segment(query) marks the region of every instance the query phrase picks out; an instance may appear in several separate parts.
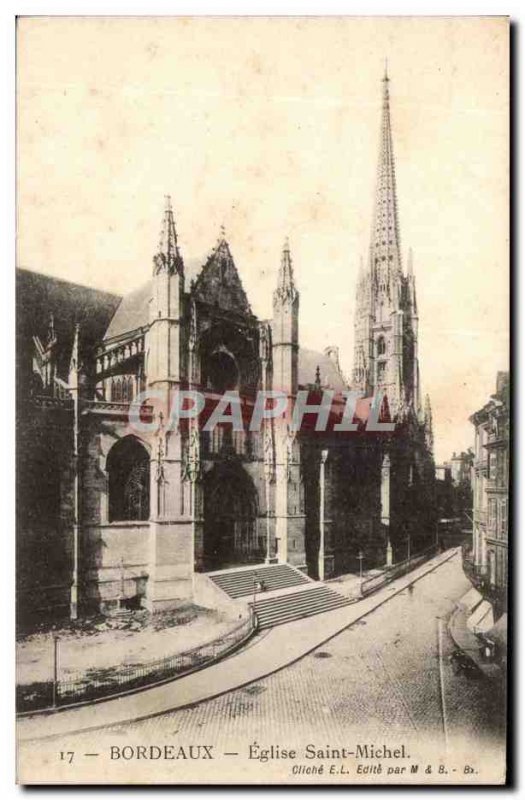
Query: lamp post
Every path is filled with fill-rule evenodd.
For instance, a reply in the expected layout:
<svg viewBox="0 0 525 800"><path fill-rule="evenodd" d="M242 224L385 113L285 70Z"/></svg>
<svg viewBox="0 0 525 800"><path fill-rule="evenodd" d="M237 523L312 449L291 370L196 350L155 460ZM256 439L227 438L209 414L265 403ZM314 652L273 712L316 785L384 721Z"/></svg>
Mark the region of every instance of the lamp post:
<svg viewBox="0 0 525 800"><path fill-rule="evenodd" d="M328 456L328 450L321 450L320 471L320 536L318 562L318 573L320 582L324 580L325 568L325 466Z"/></svg>
<svg viewBox="0 0 525 800"><path fill-rule="evenodd" d="M191 574L193 591L195 580L196 516L196 484L199 479L201 467L200 446L200 434L198 417L190 422L188 447L187 476L190 482L191 541ZM189 379L188 384L191 392L194 380L196 365L195 353L198 336L197 313L195 301L193 299L190 311L189 362Z"/></svg>
<svg viewBox="0 0 525 800"><path fill-rule="evenodd" d="M79 557L80 493L80 478L79 474L80 464L79 452L80 440L80 377L79 346L80 326L76 323L68 382L69 388L73 401L73 526L72 581L70 591L70 619L74 620L78 618Z"/></svg>
<svg viewBox="0 0 525 800"><path fill-rule="evenodd" d="M57 707L58 699L58 654L59 640L57 635L54 633L52 637L53 641L53 673L52 696L52 707L55 708Z"/></svg>
<svg viewBox="0 0 525 800"><path fill-rule="evenodd" d="M270 484L274 477L274 459L272 433L270 426L270 422L266 419L264 434L264 472L265 482L266 504L266 550L265 563L272 563L271 546L270 504L271 504Z"/></svg>
<svg viewBox="0 0 525 800"><path fill-rule="evenodd" d="M411 555L411 536L409 531L407 534L407 560L410 561Z"/></svg>
<svg viewBox="0 0 525 800"><path fill-rule="evenodd" d="M252 609L253 619L255 619L256 613L256 600L258 585L258 581L256 573L253 578L253 600Z"/></svg>
<svg viewBox="0 0 525 800"><path fill-rule="evenodd" d="M267 419L264 421L263 438L263 455L265 486L266 510L266 546L265 563L272 563L271 550L271 537L270 508L271 496L270 485L274 477L274 457L271 421ZM259 353L262 369L262 385L266 391L269 387L268 365L271 357L271 337L270 328L267 323L262 323L259 329Z"/></svg>
<svg viewBox="0 0 525 800"><path fill-rule="evenodd" d="M392 566L393 560L393 552L390 537L390 472L391 464L389 455L385 454L383 458L381 470L381 523L386 536L386 567Z"/></svg>
<svg viewBox="0 0 525 800"><path fill-rule="evenodd" d="M362 589L363 569L363 562L364 556L362 551L360 550L358 555L359 563L359 576L360 582L359 587L360 593L362 593Z"/></svg>
<svg viewBox="0 0 525 800"><path fill-rule="evenodd" d="M192 584L194 584L195 568L195 549L196 527L196 517L197 513L196 504L196 485L199 478L201 466L200 457L200 433L198 425L198 420L194 420L191 431L188 451L187 476L190 482L191 542L191 568Z"/></svg>

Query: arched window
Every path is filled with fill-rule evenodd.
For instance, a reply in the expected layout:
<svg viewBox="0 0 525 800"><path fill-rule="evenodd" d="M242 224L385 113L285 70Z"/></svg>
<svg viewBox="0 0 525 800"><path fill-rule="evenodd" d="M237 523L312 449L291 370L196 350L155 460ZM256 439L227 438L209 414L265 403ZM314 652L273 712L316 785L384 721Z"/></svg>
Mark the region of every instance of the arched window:
<svg viewBox="0 0 525 800"><path fill-rule="evenodd" d="M147 520L149 516L150 457L144 446L134 436L127 436L115 444L110 451L107 460L107 467L109 486L109 522L122 521Z"/></svg>
<svg viewBox="0 0 525 800"><path fill-rule="evenodd" d="M377 356L381 356L385 355L386 351L386 342L384 337L380 336L377 341Z"/></svg>
<svg viewBox="0 0 525 800"><path fill-rule="evenodd" d="M111 402L121 402L122 394L122 386L120 378L112 379L111 388Z"/></svg>
<svg viewBox="0 0 525 800"><path fill-rule="evenodd" d="M212 354L207 363L207 383L209 388L219 393L223 393L228 390L231 390L237 387L239 380L239 371L236 363L233 357L227 352L223 350L219 350Z"/></svg>
<svg viewBox="0 0 525 800"><path fill-rule="evenodd" d="M122 377L122 383L121 402L131 402L133 399L133 379L130 375L129 377Z"/></svg>

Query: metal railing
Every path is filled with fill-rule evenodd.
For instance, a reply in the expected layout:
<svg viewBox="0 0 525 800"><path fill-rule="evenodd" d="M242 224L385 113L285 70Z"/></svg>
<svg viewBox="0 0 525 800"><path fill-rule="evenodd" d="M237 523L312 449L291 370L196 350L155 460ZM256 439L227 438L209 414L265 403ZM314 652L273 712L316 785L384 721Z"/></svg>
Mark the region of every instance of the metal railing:
<svg viewBox="0 0 525 800"><path fill-rule="evenodd" d="M50 710L54 707L64 707L106 698L160 683L192 672L227 655L250 638L257 628L257 616L252 613L239 624L221 636L211 641L184 652L140 665L121 668L94 669L68 675L67 680L57 678L55 682L50 681L36 686L17 686L17 710L22 713L37 710Z"/></svg>
<svg viewBox="0 0 525 800"><path fill-rule="evenodd" d="M361 594L365 595L369 594L394 579L404 574L433 556L438 552L438 545L435 543L423 551L412 556L387 568L378 574L365 579L361 582Z"/></svg>

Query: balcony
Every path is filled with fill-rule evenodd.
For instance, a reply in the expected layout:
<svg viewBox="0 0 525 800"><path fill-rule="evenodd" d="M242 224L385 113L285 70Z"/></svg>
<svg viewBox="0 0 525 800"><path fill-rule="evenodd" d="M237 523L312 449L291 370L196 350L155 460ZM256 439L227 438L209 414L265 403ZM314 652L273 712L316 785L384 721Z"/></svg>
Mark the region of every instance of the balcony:
<svg viewBox="0 0 525 800"><path fill-rule="evenodd" d="M474 470L476 474L482 476L486 476L488 469L488 460L486 457L478 459L474 462Z"/></svg>

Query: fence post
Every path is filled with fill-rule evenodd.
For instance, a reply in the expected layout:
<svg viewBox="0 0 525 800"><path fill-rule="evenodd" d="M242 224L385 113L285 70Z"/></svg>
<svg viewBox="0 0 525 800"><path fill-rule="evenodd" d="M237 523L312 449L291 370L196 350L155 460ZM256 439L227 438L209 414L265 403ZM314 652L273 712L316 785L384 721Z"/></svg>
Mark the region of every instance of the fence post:
<svg viewBox="0 0 525 800"><path fill-rule="evenodd" d="M53 684L52 705L53 709L57 707L58 693L58 636L55 634L53 634Z"/></svg>

